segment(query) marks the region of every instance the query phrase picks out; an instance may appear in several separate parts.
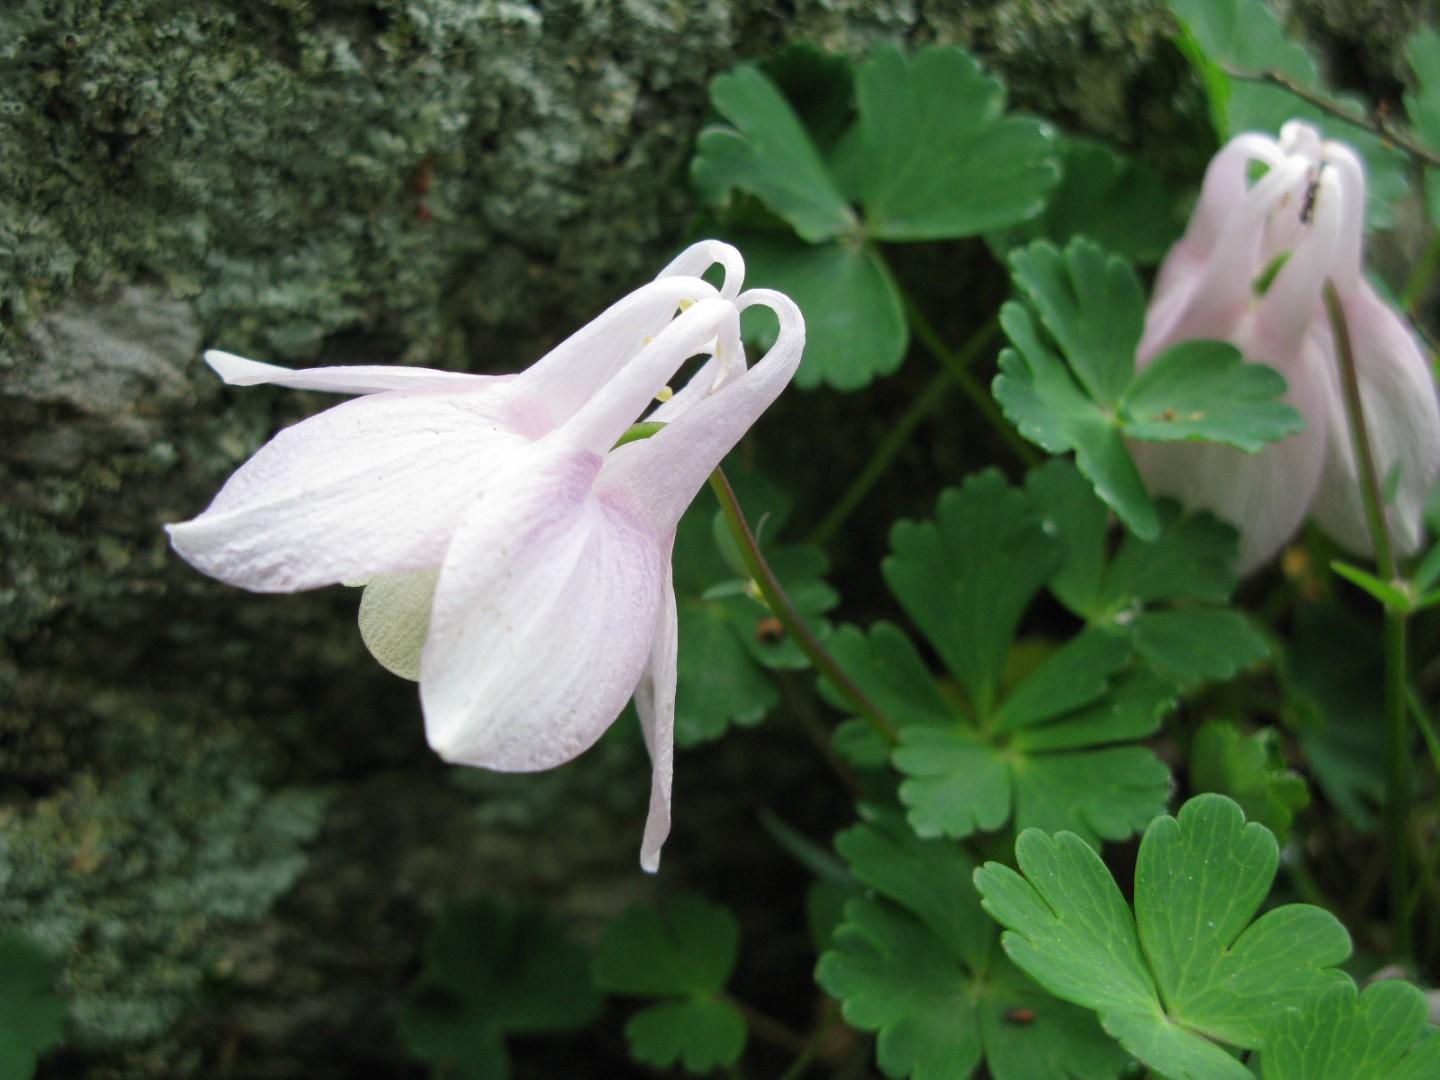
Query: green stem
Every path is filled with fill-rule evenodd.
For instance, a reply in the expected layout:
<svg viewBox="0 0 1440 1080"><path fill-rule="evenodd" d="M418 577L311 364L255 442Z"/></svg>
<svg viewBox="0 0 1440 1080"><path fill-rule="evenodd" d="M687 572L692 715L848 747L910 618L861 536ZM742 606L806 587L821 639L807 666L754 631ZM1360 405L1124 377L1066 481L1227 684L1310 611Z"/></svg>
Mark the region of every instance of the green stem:
<svg viewBox="0 0 1440 1080"><path fill-rule="evenodd" d="M911 295L902 288L901 293L908 319L915 335L942 365L962 391L1006 444L1027 467L1035 467L1043 458L1029 443L1024 440L1006 420L990 394L974 378L968 371L968 365L979 350L968 343L963 353L957 353L950 349Z"/></svg>
<svg viewBox="0 0 1440 1080"><path fill-rule="evenodd" d="M1411 783L1407 713L1406 654L1406 612L1386 607L1384 630L1386 783L1385 821L1389 910L1393 933L1392 950L1401 960L1409 960L1411 949L1409 909L1409 820ZM1350 331L1342 304L1333 283L1327 281L1322 294L1333 333L1352 445L1359 474L1360 488L1379 573L1384 580L1408 591L1409 585L1400 579L1386 520L1380 484L1364 414Z"/></svg>
<svg viewBox="0 0 1440 1080"><path fill-rule="evenodd" d="M886 741L893 744L897 739L896 729L826 650L806 624L784 590L762 553L723 469L718 466L710 477L710 484L748 570L774 615L809 659L817 672L831 682L850 702L858 714Z"/></svg>
<svg viewBox="0 0 1440 1080"><path fill-rule="evenodd" d="M814 530L809 539L811 543L823 547L837 535L840 529L893 464L895 458L908 442L918 426L939 404L957 380L948 368L935 376L912 402L873 453L869 461ZM998 320L993 317L973 335L959 353L960 364L967 367L979 353L992 344L999 331Z"/></svg>
<svg viewBox="0 0 1440 1080"><path fill-rule="evenodd" d="M1410 736L1406 713L1406 616L1402 613L1387 610L1384 627L1386 736L1386 792L1385 817L1387 836L1390 912L1394 935L1393 951L1400 959L1409 959L1411 952L1409 889L1410 875L1409 817L1411 781Z"/></svg>
<svg viewBox="0 0 1440 1080"><path fill-rule="evenodd" d="M1372 451L1372 445L1365 417L1348 323L1338 294L1332 282L1327 281L1323 291L1324 301L1335 341L1345 407L1350 431L1350 436L1359 474L1361 494L1378 569L1386 582L1398 584L1397 569L1384 512L1380 481Z"/></svg>

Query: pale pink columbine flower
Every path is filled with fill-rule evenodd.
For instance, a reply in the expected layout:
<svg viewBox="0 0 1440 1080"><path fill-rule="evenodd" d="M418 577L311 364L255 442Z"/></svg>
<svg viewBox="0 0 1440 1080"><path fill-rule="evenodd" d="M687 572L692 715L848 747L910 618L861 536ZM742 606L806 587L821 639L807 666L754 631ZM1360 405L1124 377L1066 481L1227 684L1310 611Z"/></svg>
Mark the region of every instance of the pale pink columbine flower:
<svg viewBox="0 0 1440 1080"><path fill-rule="evenodd" d="M1309 514L1339 543L1361 553L1371 551L1340 385L1340 372L1321 292L1327 279L1334 282L1350 327L1365 410L1382 479L1398 468L1398 482L1386 518L1400 550L1410 553L1420 543L1422 503L1440 471L1440 405L1423 354L1400 316L1379 298L1362 274L1366 178L1359 160L1345 144L1322 140L1315 128L1297 121L1285 125L1278 141L1253 132L1236 136L1213 158L1187 232L1165 257L1149 307L1137 361L1142 367L1178 341L1209 337L1234 343L1247 358L1279 369L1289 383L1286 399L1305 417L1306 430L1251 455L1214 443L1134 443L1132 449L1150 490L1214 512L1241 530L1238 570L1246 574L1272 557Z"/></svg>
<svg viewBox="0 0 1440 1080"><path fill-rule="evenodd" d="M805 325L797 307L783 294L761 289L740 293L744 265L734 247L709 240L684 251L656 280L622 299L521 374L481 376L399 367L334 367L295 371L212 352L205 358L229 384L265 383L362 395L282 431L235 473L201 516L167 528L176 551L203 573L251 590L283 592L366 581L360 620L365 641L386 667L418 680L428 740L445 760L504 771L537 771L565 763L595 743L633 694L652 761L652 791L640 862L654 872L669 828L678 629L669 557L678 520L714 468L788 383L802 356ZM767 354L747 370L739 329L740 311L758 303L776 312L780 333ZM691 356L709 356L683 389L644 418L666 423L653 437L615 446ZM717 262L726 278L718 290L697 276Z"/></svg>

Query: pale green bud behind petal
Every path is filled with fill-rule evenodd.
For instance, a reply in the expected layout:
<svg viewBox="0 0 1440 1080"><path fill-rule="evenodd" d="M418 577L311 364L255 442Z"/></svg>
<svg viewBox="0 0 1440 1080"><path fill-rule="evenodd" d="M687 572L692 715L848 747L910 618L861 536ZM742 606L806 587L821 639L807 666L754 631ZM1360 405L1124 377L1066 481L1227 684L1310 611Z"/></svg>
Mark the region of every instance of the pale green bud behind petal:
<svg viewBox="0 0 1440 1080"><path fill-rule="evenodd" d="M430 614L439 573L438 568L375 578L365 585L359 608L358 621L363 642L372 655L383 667L402 678L418 682L420 675L420 657L430 627Z"/></svg>

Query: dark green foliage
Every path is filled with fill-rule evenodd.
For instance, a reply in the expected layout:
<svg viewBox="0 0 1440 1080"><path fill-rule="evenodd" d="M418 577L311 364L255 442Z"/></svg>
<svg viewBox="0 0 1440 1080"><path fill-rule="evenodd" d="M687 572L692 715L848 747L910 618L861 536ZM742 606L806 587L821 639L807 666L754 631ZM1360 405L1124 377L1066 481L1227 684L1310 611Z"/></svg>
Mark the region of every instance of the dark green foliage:
<svg viewBox="0 0 1440 1080"><path fill-rule="evenodd" d="M483 898L450 905L440 914L425 940L425 973L413 988L398 1018L400 1035L412 1053L432 1064L435 1076L477 1080L502 1080L510 1074L505 1036L563 1033L585 1026L598 1014L602 1002L589 980L589 960L584 950L570 941L559 926L538 911L519 909Z"/></svg>
<svg viewBox="0 0 1440 1080"><path fill-rule="evenodd" d="M681 1063L690 1073L703 1074L738 1061L745 1048L748 1032L746 1020L723 992L735 966L740 936L739 923L729 910L695 895L684 895L660 909L633 906L606 927L594 960L595 985L613 993L661 999L629 1018L625 1030L632 1058L663 1069Z"/></svg>
<svg viewBox="0 0 1440 1080"><path fill-rule="evenodd" d="M927 1080L972 1075L982 1059L996 1080L1103 1080L1117 1076L1127 1060L1083 1011L1048 995L998 953L996 929L981 910L971 878L977 864L971 853L956 845L918 839L900 819L876 814L871 821L843 831L835 842L857 879L878 894L848 902L831 948L822 956L815 975L821 986L842 1001L845 1018L857 1028L878 1031L877 1059L886 1076Z"/></svg>

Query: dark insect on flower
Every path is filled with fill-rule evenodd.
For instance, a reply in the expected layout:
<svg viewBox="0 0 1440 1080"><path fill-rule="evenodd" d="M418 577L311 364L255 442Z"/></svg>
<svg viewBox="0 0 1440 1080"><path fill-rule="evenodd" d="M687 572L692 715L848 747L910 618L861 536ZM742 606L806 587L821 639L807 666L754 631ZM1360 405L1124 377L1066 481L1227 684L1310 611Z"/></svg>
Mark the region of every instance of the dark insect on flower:
<svg viewBox="0 0 1440 1080"><path fill-rule="evenodd" d="M1318 174L1315 179L1310 181L1306 188L1303 202L1300 213L1301 224L1310 225L1313 219L1315 204L1320 185Z"/></svg>
<svg viewBox="0 0 1440 1080"><path fill-rule="evenodd" d="M1014 1007L1004 1011L1003 1018L1008 1024L1027 1025L1034 1022L1036 1015L1034 1009Z"/></svg>
<svg viewBox="0 0 1440 1080"><path fill-rule="evenodd" d="M773 616L769 616L758 621L755 630L757 640L763 644L775 644L781 641L785 634L785 629L779 619Z"/></svg>

